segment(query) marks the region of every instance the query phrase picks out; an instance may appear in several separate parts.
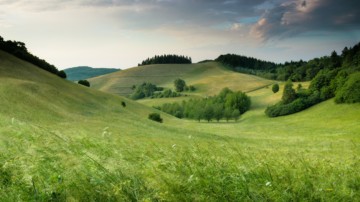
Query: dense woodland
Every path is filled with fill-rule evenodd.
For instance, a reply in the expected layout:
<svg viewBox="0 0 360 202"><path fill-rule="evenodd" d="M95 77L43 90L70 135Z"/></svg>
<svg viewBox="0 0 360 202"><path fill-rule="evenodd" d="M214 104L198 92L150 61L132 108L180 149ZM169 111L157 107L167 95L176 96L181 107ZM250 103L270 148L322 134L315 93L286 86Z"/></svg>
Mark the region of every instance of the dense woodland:
<svg viewBox="0 0 360 202"><path fill-rule="evenodd" d="M314 69L309 68L307 72L311 71L318 72L314 77L311 82L309 89L303 89L299 87L295 90L291 81L291 78L285 85L282 100L278 103L267 108L265 112L268 116L273 117L291 114L298 112L325 100L335 97L335 102L340 103L353 103L360 102L360 43L351 48L344 48L341 55L339 55L334 51L330 57L324 57L321 59L315 59L308 62L305 66L308 66L313 63L321 64L321 68L315 68L320 66L314 66Z"/></svg>
<svg viewBox="0 0 360 202"><path fill-rule="evenodd" d="M30 53L27 49L25 45L25 43L17 41L10 41L12 40L5 41L0 35L0 50L2 50L11 54L21 59L33 64L38 67L52 73L57 75L63 78L66 78L66 73L63 71L59 71L55 66L50 64L44 60L37 57Z"/></svg>
<svg viewBox="0 0 360 202"><path fill-rule="evenodd" d="M201 99L192 99L188 101L184 101L181 103L177 103L165 104L161 106L156 108L179 118L186 118L198 120L198 121L205 120L209 122L213 120L219 121L224 118L227 122L228 121L233 118L236 122L240 117L240 115L246 112L250 108L251 102L250 98L246 94L242 92L234 92L227 88L226 88L221 91L219 95Z"/></svg>
<svg viewBox="0 0 360 202"><path fill-rule="evenodd" d="M168 55L161 55L159 56L155 55L155 56L151 58L147 58L147 59L138 64L138 66L156 64L191 64L192 62L192 61L191 57L175 55L174 54L170 54Z"/></svg>
<svg viewBox="0 0 360 202"><path fill-rule="evenodd" d="M286 62L283 64L277 64L270 62L264 61L250 57L242 56L233 54L221 55L215 60L222 63L227 66L231 69L239 72L251 74L263 77L269 79L284 81L290 80L293 81L309 81L313 79L321 70L331 70L340 68L345 67L354 66L354 62L359 60L356 59L358 50L359 44L350 49L346 47L339 56L334 50L331 55L313 59L306 62L301 60L297 61Z"/></svg>

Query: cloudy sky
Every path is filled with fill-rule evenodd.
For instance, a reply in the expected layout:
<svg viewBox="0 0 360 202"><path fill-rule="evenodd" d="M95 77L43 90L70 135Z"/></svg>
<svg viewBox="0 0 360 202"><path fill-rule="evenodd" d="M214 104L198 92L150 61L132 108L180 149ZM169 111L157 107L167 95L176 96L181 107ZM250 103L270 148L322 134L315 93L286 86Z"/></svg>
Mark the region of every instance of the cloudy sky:
<svg viewBox="0 0 360 202"><path fill-rule="evenodd" d="M219 54L232 53L255 57L276 62L304 59L305 60L329 54L333 49L339 52L346 46L353 46L360 41L360 0L354 0L0 0L0 35L7 40L23 41L31 52L53 64L60 69L76 66L85 65L96 67L107 67L126 68L135 66L145 58L161 54L179 54L191 56L194 62L206 59L215 59Z"/></svg>

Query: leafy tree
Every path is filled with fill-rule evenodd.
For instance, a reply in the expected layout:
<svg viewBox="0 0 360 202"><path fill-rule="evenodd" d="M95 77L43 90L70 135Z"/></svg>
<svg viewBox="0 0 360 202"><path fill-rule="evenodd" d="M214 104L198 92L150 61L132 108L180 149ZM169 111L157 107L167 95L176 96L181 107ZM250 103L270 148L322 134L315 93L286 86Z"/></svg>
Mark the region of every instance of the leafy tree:
<svg viewBox="0 0 360 202"><path fill-rule="evenodd" d="M224 111L223 106L222 104L214 104L213 109L213 116L217 121L218 123L223 117Z"/></svg>
<svg viewBox="0 0 360 202"><path fill-rule="evenodd" d="M219 95L201 99L191 99L187 101L183 101L181 104L177 103L168 104L164 104L160 107L156 108L165 112L180 118L189 118L198 120L200 122L202 118L208 121L208 122L215 118L218 122L224 117L227 121L233 118L233 114L234 110L238 110L240 114L243 113L250 108L251 101L249 97L245 93L239 92L232 92L229 88L224 88Z"/></svg>
<svg viewBox="0 0 360 202"><path fill-rule="evenodd" d="M275 83L277 84L273 84L272 86L272 89L273 93L277 93L279 90L279 84Z"/></svg>
<svg viewBox="0 0 360 202"><path fill-rule="evenodd" d="M11 40L5 41L0 35L0 50L2 50L32 64L42 69L54 74L58 75L59 71L55 66L50 64L44 60L30 53L27 49L24 42L12 41Z"/></svg>
<svg viewBox="0 0 360 202"><path fill-rule="evenodd" d="M241 114L245 113L250 107L251 103L250 99L245 93L241 92L237 92L235 93L231 93L227 94L225 103L225 107L236 109L238 109L240 113Z"/></svg>
<svg viewBox="0 0 360 202"><path fill-rule="evenodd" d="M204 113L203 117L209 122L211 121L214 116L214 110L212 105L209 104L205 106Z"/></svg>
<svg viewBox="0 0 360 202"><path fill-rule="evenodd" d="M335 102L340 103L356 103L360 102L360 72L351 74L349 78L341 88L336 91Z"/></svg>
<svg viewBox="0 0 360 202"><path fill-rule="evenodd" d="M160 115L159 113L152 113L150 114L149 114L148 118L151 120L161 123L163 122L163 120Z"/></svg>
<svg viewBox="0 0 360 202"><path fill-rule="evenodd" d="M67 77L67 76L64 70L62 70L58 72L57 75L62 78L66 79Z"/></svg>
<svg viewBox="0 0 360 202"><path fill-rule="evenodd" d="M225 118L227 122L233 117L233 111L235 111L230 108L225 108L224 113L224 118Z"/></svg>
<svg viewBox="0 0 360 202"><path fill-rule="evenodd" d="M140 99L147 97L152 97L154 95L155 91L159 90L159 86L158 88L156 85L146 82L145 82L140 85L136 86L135 90L134 91L129 97L135 100Z"/></svg>
<svg viewBox="0 0 360 202"><path fill-rule="evenodd" d="M175 80L174 83L175 88L177 92L181 92L184 91L184 90L186 86L186 85L185 81L179 78Z"/></svg>
<svg viewBox="0 0 360 202"><path fill-rule="evenodd" d="M284 91L282 96L282 100L284 104L286 104L290 103L296 99L296 93L294 89L293 90L293 85L291 81L290 81L286 82L286 83L284 87Z"/></svg>
<svg viewBox="0 0 360 202"><path fill-rule="evenodd" d="M90 82L86 80L79 80L78 83L79 84L89 87L90 87Z"/></svg>
<svg viewBox="0 0 360 202"><path fill-rule="evenodd" d="M239 120L240 116L240 111L237 109L235 109L232 113L232 117L233 117L235 122L237 122Z"/></svg>

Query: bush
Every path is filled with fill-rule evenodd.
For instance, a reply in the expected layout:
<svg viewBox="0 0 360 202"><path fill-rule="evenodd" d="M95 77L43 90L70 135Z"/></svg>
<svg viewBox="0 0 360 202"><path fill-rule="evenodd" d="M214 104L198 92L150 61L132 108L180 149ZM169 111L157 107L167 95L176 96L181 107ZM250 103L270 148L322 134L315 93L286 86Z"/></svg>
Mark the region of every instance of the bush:
<svg viewBox="0 0 360 202"><path fill-rule="evenodd" d="M277 93L279 90L279 84L275 83L277 84L273 84L272 89L273 93Z"/></svg>
<svg viewBox="0 0 360 202"><path fill-rule="evenodd" d="M90 87L90 85L89 81L85 80L79 80L78 83L79 84L89 87Z"/></svg>
<svg viewBox="0 0 360 202"><path fill-rule="evenodd" d="M126 107L126 103L123 101L122 100L121 105L125 108Z"/></svg>
<svg viewBox="0 0 360 202"><path fill-rule="evenodd" d="M150 114L149 114L148 118L151 120L161 123L163 122L163 120L160 115L159 113L152 113Z"/></svg>

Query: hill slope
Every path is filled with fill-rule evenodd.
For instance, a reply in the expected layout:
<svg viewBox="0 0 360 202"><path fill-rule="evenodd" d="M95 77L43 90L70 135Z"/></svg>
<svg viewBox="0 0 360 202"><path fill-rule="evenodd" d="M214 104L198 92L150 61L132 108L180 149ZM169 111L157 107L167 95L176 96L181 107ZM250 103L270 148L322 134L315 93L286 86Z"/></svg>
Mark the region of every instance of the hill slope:
<svg viewBox="0 0 360 202"><path fill-rule="evenodd" d="M204 96L217 94L223 87L228 87L234 90L240 90L246 92L266 86L272 83L272 81L249 75L238 73L228 70L219 63L213 62L207 62L209 63L191 64L182 64L160 65L151 65L136 67L90 79L90 82L93 87L102 91L108 92L121 95L128 95L132 92L131 87L145 82L149 82L164 87L173 88L173 81L177 78L181 78L185 80L188 85L193 85L198 89L194 94Z"/></svg>
<svg viewBox="0 0 360 202"><path fill-rule="evenodd" d="M263 88L249 93L253 99L253 108L242 117L239 122L203 123L186 120L179 120L163 114L164 123L160 124L147 119L147 115L155 110L121 97L93 90L59 78L5 53L0 51L0 195L3 201L237 201L294 201L298 200L311 201L317 200L334 201L358 201L359 196L360 128L360 104L348 105L336 105L330 100L295 115L270 119L265 116L263 112L265 106L278 100L281 94L273 94L270 89ZM121 100L128 104L124 109L121 105Z"/></svg>
<svg viewBox="0 0 360 202"><path fill-rule="evenodd" d="M111 68L94 68L86 66L78 66L80 67L75 67L64 69L64 70L67 75L67 79L73 81L84 80L90 78L107 74L119 71L119 69Z"/></svg>

